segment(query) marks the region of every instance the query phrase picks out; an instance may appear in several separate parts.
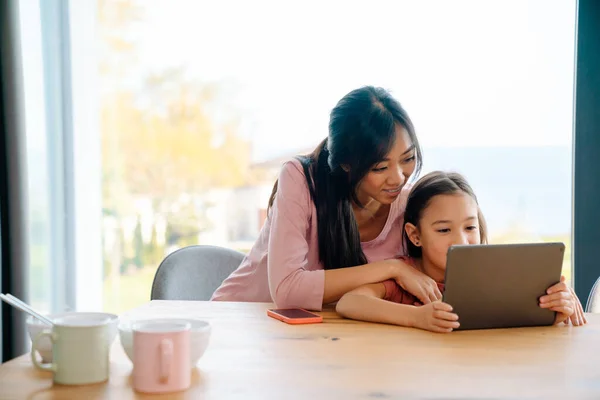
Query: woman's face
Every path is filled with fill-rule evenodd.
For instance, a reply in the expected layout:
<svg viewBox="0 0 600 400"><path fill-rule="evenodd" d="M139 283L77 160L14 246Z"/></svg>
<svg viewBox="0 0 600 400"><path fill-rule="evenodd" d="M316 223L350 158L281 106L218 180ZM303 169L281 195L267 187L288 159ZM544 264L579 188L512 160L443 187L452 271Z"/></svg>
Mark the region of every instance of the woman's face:
<svg viewBox="0 0 600 400"><path fill-rule="evenodd" d="M391 204L397 197L410 176L414 172L416 163L416 151L408 133L405 128L397 124L396 127L396 140L391 150L381 162L373 166L357 187L357 197L363 205L370 203L374 200L382 204Z"/></svg>

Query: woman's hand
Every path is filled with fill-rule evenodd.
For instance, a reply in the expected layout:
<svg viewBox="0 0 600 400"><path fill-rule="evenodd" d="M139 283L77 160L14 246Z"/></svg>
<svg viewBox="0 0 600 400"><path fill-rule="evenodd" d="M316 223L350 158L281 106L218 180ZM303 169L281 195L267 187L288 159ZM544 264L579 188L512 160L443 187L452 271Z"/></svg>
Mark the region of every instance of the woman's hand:
<svg viewBox="0 0 600 400"><path fill-rule="evenodd" d="M458 315L452 312L452 307L448 304L440 301L436 301L423 306L416 307L413 326L422 329L434 332L444 333L448 333L459 327Z"/></svg>
<svg viewBox="0 0 600 400"><path fill-rule="evenodd" d="M587 322L584 315L582 307L579 300L572 289L566 284L564 276L562 276L560 282L547 290L547 295L542 296L540 299L540 307L557 312L555 320L555 324L563 323L568 324L570 320L575 326L583 325Z"/></svg>
<svg viewBox="0 0 600 400"><path fill-rule="evenodd" d="M425 274L401 260L393 259L395 260L390 260L393 269L392 278L407 292L418 298L422 304L427 304L442 299L442 295L435 281Z"/></svg>

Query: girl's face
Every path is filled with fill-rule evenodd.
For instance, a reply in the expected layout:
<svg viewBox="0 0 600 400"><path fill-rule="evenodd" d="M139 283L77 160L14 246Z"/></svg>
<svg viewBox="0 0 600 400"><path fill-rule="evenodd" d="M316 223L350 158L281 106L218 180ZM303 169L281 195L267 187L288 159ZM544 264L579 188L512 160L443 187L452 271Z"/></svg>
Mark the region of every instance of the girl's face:
<svg viewBox="0 0 600 400"><path fill-rule="evenodd" d="M445 271L448 248L453 245L469 245L481 243L478 214L479 208L475 200L467 194L462 193L438 195L433 197L422 213L418 226L408 223L404 226L408 237L415 245L422 248L423 264L427 264L439 270Z"/></svg>
<svg viewBox="0 0 600 400"><path fill-rule="evenodd" d="M416 161L415 148L406 129L400 125L396 125L396 140L391 150L381 162L373 166L370 172L362 179L357 188L357 196L363 205L367 204L373 200L383 204L390 204L397 198L408 179L415 169Z"/></svg>

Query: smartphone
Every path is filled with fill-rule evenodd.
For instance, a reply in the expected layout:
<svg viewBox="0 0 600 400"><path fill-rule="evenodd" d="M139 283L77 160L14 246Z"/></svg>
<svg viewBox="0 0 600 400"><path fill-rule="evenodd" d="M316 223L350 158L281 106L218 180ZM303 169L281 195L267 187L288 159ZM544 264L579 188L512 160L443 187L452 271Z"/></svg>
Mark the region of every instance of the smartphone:
<svg viewBox="0 0 600 400"><path fill-rule="evenodd" d="M323 316L307 311L303 309L267 309L267 315L273 318L284 322L290 324L304 324L319 323L323 322Z"/></svg>

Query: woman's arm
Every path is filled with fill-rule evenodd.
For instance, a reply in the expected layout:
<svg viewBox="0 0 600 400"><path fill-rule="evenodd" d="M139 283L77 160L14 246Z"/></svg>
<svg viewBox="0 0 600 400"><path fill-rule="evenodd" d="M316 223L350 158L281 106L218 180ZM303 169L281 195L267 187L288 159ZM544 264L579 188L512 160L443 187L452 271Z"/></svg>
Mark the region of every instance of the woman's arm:
<svg viewBox="0 0 600 400"><path fill-rule="evenodd" d="M309 229L311 229L311 210L313 206L302 167L297 160L285 164L279 176L277 193L271 211L271 224L268 248L268 276L271 295L278 308L304 308L312 310L320 310L323 305L337 300L346 292L364 284L390 279L394 271L393 260L355 267L326 271L309 267L310 249L310 245L318 246L316 242L309 245Z"/></svg>
<svg viewBox="0 0 600 400"><path fill-rule="evenodd" d="M305 308L311 310L321 310L322 305L336 301L345 293L362 285L394 279L405 289L417 297L425 304L441 297L438 287L432 279L401 260L387 260L359 266L333 270L310 270L309 265L309 234L312 203L302 167L297 160L284 165L279 177L278 188L271 212L271 224L268 248L268 277L271 296L278 308Z"/></svg>
<svg viewBox="0 0 600 400"><path fill-rule="evenodd" d="M395 280L403 289L417 297L423 304L427 304L433 301L441 299L441 293L435 281L428 276L401 260L395 259L391 259L372 263L356 267L345 268L325 271L325 285L323 303L326 304L339 300L344 294L358 287L391 279Z"/></svg>
<svg viewBox="0 0 600 400"><path fill-rule="evenodd" d="M323 270L309 270L309 234L312 202L302 167L299 161L295 160L284 164L279 176L276 195L270 211L271 223L268 246L268 276L270 293L273 300L278 308L303 308L311 310L321 310L323 302L325 275Z"/></svg>

